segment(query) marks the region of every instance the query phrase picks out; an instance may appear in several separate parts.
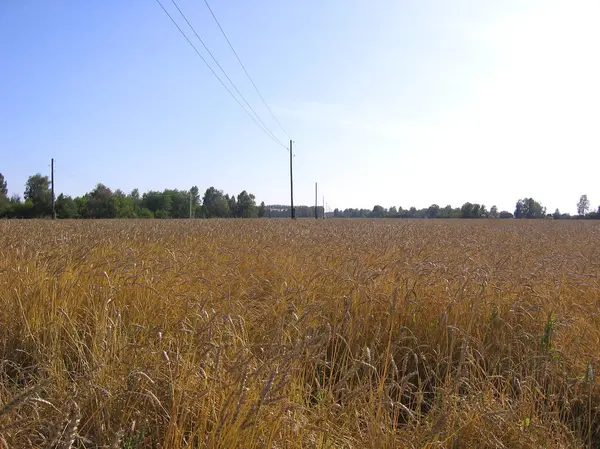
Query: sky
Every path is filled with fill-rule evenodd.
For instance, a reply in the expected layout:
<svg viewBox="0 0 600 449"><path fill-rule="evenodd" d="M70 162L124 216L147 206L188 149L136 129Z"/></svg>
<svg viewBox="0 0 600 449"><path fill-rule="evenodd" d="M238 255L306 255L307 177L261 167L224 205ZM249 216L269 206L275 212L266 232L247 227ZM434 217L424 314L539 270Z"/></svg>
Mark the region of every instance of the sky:
<svg viewBox="0 0 600 449"><path fill-rule="evenodd" d="M313 204L316 181L329 209L353 207L426 207L432 204L458 206L468 201L511 211L519 198L534 197L551 211L575 213L579 196L586 193L594 210L600 203L600 26L599 0L507 0L500 2L477 0L208 0L212 8L263 97L285 130L280 129L248 80L202 0L177 0L178 5L242 94L284 147L293 138L295 204ZM74 196L84 194L100 182L124 191L215 186L232 195L246 189L268 204L289 204L289 154L259 129L207 68L155 0L4 0L0 1L0 169L8 183L9 193L22 194L27 177L35 173L50 174L50 158L55 158L56 191ZM169 0L160 0L206 59L213 62Z"/></svg>

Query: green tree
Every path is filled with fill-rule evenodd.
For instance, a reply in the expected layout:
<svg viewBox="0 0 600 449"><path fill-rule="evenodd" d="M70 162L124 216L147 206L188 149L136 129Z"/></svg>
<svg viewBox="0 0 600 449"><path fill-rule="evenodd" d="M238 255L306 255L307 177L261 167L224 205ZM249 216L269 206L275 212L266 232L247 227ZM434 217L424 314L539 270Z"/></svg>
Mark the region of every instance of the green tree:
<svg viewBox="0 0 600 449"><path fill-rule="evenodd" d="M586 215L586 218L591 219L600 219L600 207L598 211L594 211L590 212Z"/></svg>
<svg viewBox="0 0 600 449"><path fill-rule="evenodd" d="M166 219L170 218L169 214L166 210L162 209L158 209L154 215L155 218L160 219Z"/></svg>
<svg viewBox="0 0 600 449"><path fill-rule="evenodd" d="M229 195L225 195L225 200L227 201L231 217L240 217L238 207L237 201L235 195L232 195L230 198Z"/></svg>
<svg viewBox="0 0 600 449"><path fill-rule="evenodd" d="M8 215L10 210L10 202L7 195L8 193L7 184L1 172L0 174L0 218L4 217Z"/></svg>
<svg viewBox="0 0 600 449"><path fill-rule="evenodd" d="M93 191L86 195L87 203L86 202L87 216L89 218L115 218L117 215L117 202L110 188L109 188L103 184L99 183Z"/></svg>
<svg viewBox="0 0 600 449"><path fill-rule="evenodd" d="M163 196L170 198L170 207L168 211L168 216L171 218L189 218L190 195L188 191L173 190L167 189L163 191Z"/></svg>
<svg viewBox="0 0 600 449"><path fill-rule="evenodd" d="M385 216L387 211L386 210L383 206L379 205L375 205L373 208L373 209L370 214L371 217L380 218L384 217Z"/></svg>
<svg viewBox="0 0 600 449"><path fill-rule="evenodd" d="M7 183L2 173L0 173L0 198L4 197L4 198L8 199L8 194Z"/></svg>
<svg viewBox="0 0 600 449"><path fill-rule="evenodd" d="M453 218L453 209L451 205L447 205L438 212L438 217L441 218Z"/></svg>
<svg viewBox="0 0 600 449"><path fill-rule="evenodd" d="M222 191L210 186L205 192L203 200L203 205L204 213L206 218L225 218L230 216L230 210L229 205Z"/></svg>
<svg viewBox="0 0 600 449"><path fill-rule="evenodd" d="M473 206L474 205L469 202L462 204L461 211L461 218L472 218L473 214Z"/></svg>
<svg viewBox="0 0 600 449"><path fill-rule="evenodd" d="M78 210L77 205L73 199L69 196L61 193L56 200L55 207L57 218L63 219L67 219L76 218L78 215Z"/></svg>
<svg viewBox="0 0 600 449"><path fill-rule="evenodd" d="M142 207L147 209L151 211L156 218L166 218L170 217L171 209L171 199L170 195L166 195L161 192L157 191L150 191L143 194L141 203Z"/></svg>
<svg viewBox="0 0 600 449"><path fill-rule="evenodd" d="M87 206L87 194L86 196L80 197L76 197L74 200L75 203L77 208L77 213L79 217L83 217L87 218L88 217Z"/></svg>
<svg viewBox="0 0 600 449"><path fill-rule="evenodd" d="M7 213L7 218L34 218L34 207L33 203L31 199L26 200L25 202L21 202L18 196L11 198L10 203L9 209Z"/></svg>
<svg viewBox="0 0 600 449"><path fill-rule="evenodd" d="M140 211L142 208L142 202L140 196L138 188L134 188L128 196L127 196L133 207L135 216L138 217L140 216Z"/></svg>
<svg viewBox="0 0 600 449"><path fill-rule="evenodd" d="M557 208L553 214L553 218L555 219L559 219L561 218L561 214L558 208Z"/></svg>
<svg viewBox="0 0 600 449"><path fill-rule="evenodd" d="M24 197L26 201L31 201L32 206L31 208L32 216L37 217L42 217L51 215L52 211L52 196L50 186L49 188L50 182L47 176L43 176L39 173L29 177L26 183Z"/></svg>
<svg viewBox="0 0 600 449"><path fill-rule="evenodd" d="M192 217L198 217L201 205L200 206L200 201L199 190L197 186L193 186L190 190L190 192L192 199Z"/></svg>
<svg viewBox="0 0 600 449"><path fill-rule="evenodd" d="M258 208L257 208L254 195L247 193L245 190L238 194L237 201L237 213L239 217L244 218L254 218L258 217Z"/></svg>
<svg viewBox="0 0 600 449"><path fill-rule="evenodd" d="M11 204L9 200L5 197L0 197L0 218L8 217L10 214L11 208Z"/></svg>
<svg viewBox="0 0 600 449"><path fill-rule="evenodd" d="M516 218L527 218L531 219L544 218L546 214L546 210L540 203L536 201L532 198L519 199L516 205L514 216Z"/></svg>
<svg viewBox="0 0 600 449"><path fill-rule="evenodd" d="M122 190L118 189L113 193L113 198L115 203L116 211L116 218L134 218L137 216L133 199L130 195L126 195Z"/></svg>
<svg viewBox="0 0 600 449"><path fill-rule="evenodd" d="M144 207L141 207L136 213L138 218L143 218L147 219L154 218L154 215L152 211Z"/></svg>
<svg viewBox="0 0 600 449"><path fill-rule="evenodd" d="M258 216L259 218L263 218L265 216L266 212L266 207L264 202L261 202L259 207L258 210Z"/></svg>
<svg viewBox="0 0 600 449"><path fill-rule="evenodd" d="M586 194L585 194L580 197L579 203L578 201L577 205L577 209L578 215L583 216L589 211L590 203Z"/></svg>
<svg viewBox="0 0 600 449"><path fill-rule="evenodd" d="M527 213L526 207L524 201L525 200L519 199L516 204L515 208L514 217L517 218L525 218Z"/></svg>
<svg viewBox="0 0 600 449"><path fill-rule="evenodd" d="M439 214L440 210L440 207L436 204L432 204L427 210L426 214L428 218L437 218Z"/></svg>
<svg viewBox="0 0 600 449"><path fill-rule="evenodd" d="M527 200L528 218L544 218L546 215L546 208L544 207L538 202L531 198L528 198Z"/></svg>
<svg viewBox="0 0 600 449"><path fill-rule="evenodd" d="M488 218L490 214L485 205L483 203L479 208L478 213L476 218Z"/></svg>

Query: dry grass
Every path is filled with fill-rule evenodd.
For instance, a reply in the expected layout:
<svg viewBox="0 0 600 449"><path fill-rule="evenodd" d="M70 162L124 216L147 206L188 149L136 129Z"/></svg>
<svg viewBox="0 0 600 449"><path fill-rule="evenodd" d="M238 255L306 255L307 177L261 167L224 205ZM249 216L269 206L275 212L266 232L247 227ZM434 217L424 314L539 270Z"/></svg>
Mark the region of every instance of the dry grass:
<svg viewBox="0 0 600 449"><path fill-rule="evenodd" d="M505 221L259 221L162 221L0 222L0 448L232 448L495 447L518 448L600 447L600 386L593 373L600 369L600 224L591 222Z"/></svg>

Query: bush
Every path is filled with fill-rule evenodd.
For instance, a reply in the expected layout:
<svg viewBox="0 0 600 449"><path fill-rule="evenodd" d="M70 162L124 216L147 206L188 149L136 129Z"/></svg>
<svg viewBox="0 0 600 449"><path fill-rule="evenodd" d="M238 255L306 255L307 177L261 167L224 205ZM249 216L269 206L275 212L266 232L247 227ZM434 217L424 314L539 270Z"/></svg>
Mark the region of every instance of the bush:
<svg viewBox="0 0 600 449"><path fill-rule="evenodd" d="M152 211L146 208L142 208L138 211L137 215L139 219L140 218L149 219L154 218L154 215Z"/></svg>

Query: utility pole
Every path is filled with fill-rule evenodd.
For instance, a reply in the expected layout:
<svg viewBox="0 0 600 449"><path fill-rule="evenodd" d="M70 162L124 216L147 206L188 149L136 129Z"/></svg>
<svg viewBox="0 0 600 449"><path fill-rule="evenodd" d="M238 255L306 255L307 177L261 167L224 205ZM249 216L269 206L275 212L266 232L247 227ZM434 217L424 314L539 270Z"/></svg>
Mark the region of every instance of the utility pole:
<svg viewBox="0 0 600 449"><path fill-rule="evenodd" d="M190 196L189 213L189 217L190 219L194 218L192 216L192 193L190 189Z"/></svg>
<svg viewBox="0 0 600 449"><path fill-rule="evenodd" d="M52 219L56 219L55 202L55 198L54 177L54 160L52 157L51 162L51 187L52 207Z"/></svg>
<svg viewBox="0 0 600 449"><path fill-rule="evenodd" d="M315 219L318 219L318 202L317 197L318 193L318 185L319 184L315 183Z"/></svg>
<svg viewBox="0 0 600 449"><path fill-rule="evenodd" d="M323 219L327 218L326 217L325 210L325 198L323 195Z"/></svg>
<svg viewBox="0 0 600 449"><path fill-rule="evenodd" d="M289 152L290 156L290 180L291 202L291 218L295 220L295 212L293 198L293 159L292 161L293 155L293 147L292 149L293 143L291 139L290 140Z"/></svg>

